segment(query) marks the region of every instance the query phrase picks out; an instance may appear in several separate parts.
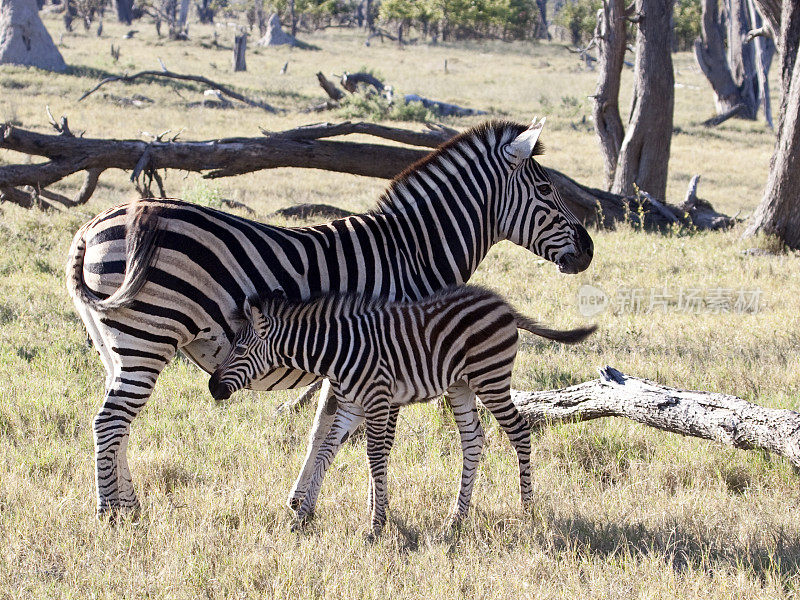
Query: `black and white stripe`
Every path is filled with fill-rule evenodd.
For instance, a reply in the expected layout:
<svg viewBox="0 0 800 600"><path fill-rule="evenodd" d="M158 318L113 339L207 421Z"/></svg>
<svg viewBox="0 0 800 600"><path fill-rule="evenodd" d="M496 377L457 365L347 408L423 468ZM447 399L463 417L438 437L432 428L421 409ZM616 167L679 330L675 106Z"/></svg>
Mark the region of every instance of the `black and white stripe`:
<svg viewBox="0 0 800 600"><path fill-rule="evenodd" d="M67 286L106 368L106 395L94 423L97 468L98 512L137 505L125 456L130 424L149 398L158 375L179 349L203 369L211 373L227 353L240 322L237 316L245 298L279 291L292 299L303 300L325 292L353 292L397 300L422 298L446 287L466 282L493 244L507 238L556 263L563 272L573 273L585 269L591 261L592 243L587 233L565 206L533 157L541 124L528 128L514 123L492 122L463 133L393 181L373 211L320 226L292 228L273 227L200 206L169 200L147 200L110 208L82 227L74 237L67 266ZM252 384L253 389L284 389L310 384L316 377L297 371L278 368ZM324 433L312 436L311 457L333 418L320 409L315 427ZM307 468L292 493L302 498Z"/></svg>
<svg viewBox="0 0 800 600"><path fill-rule="evenodd" d="M276 366L301 370L329 379L340 411L315 462L314 473L297 516L301 520L312 513L325 472L339 446L362 420L366 421L370 482L369 503L373 533L379 533L386 519L386 472L399 406L448 394L460 432L463 454L462 482L453 510L453 519L460 520L467 511L483 443L483 434L475 402L476 394L508 435L519 460L521 500L525 506L531 500L529 428L510 398L511 374L518 346L518 327L559 342L578 342L594 331L594 327L562 331L549 330L516 312L502 298L485 289L467 286L446 290L416 302L390 302L355 296L328 296L305 303L278 299L245 303L246 322L234 340L231 353L212 375L208 386L215 399L226 399Z"/></svg>

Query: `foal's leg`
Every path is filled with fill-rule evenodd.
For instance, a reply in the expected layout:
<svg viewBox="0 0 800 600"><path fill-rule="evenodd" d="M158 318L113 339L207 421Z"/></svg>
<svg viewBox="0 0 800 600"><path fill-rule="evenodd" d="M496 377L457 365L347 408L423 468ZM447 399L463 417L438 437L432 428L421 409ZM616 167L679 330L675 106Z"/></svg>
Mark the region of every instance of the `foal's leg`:
<svg viewBox="0 0 800 600"><path fill-rule="evenodd" d="M371 536L376 537L380 534L386 521L388 456L391 446L387 447L386 439L390 413L392 412L389 395L380 394L373 397L363 405L366 417L367 453L370 471L371 513Z"/></svg>
<svg viewBox="0 0 800 600"><path fill-rule="evenodd" d="M527 507L532 501L531 468L531 437L530 428L511 399L510 392L510 371L504 382L499 384L489 378L490 384L484 384L477 382L471 382L473 388L480 398L485 407L491 412L507 435L517 454L520 474L520 489L522 504Z"/></svg>
<svg viewBox="0 0 800 600"><path fill-rule="evenodd" d="M481 457L484 441L484 434L477 409L476 402L476 395L463 381L459 381L447 390L446 397L453 411L454 417L459 430L463 456L461 483L460 488L451 512L450 526L456 526L466 515L469 507L477 469Z"/></svg>

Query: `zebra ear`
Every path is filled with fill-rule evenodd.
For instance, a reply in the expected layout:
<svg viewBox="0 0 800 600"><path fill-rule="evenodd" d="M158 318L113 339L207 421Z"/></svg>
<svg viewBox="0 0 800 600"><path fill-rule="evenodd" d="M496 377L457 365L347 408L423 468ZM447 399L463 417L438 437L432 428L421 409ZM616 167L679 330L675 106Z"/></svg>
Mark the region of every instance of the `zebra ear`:
<svg viewBox="0 0 800 600"><path fill-rule="evenodd" d="M267 320L258 301L246 297L243 308L246 318L249 319L254 329L259 336L263 338L266 334L266 328Z"/></svg>
<svg viewBox="0 0 800 600"><path fill-rule="evenodd" d="M546 118L544 117L537 121L537 117L534 117L530 126L508 145L508 153L510 156L510 160L515 167L534 154L536 150L537 142L543 128Z"/></svg>

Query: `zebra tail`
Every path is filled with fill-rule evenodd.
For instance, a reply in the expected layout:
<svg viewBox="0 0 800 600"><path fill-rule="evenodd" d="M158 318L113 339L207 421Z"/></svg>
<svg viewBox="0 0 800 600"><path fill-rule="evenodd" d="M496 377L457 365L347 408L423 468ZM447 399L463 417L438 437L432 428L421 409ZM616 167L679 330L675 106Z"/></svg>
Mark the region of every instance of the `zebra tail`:
<svg viewBox="0 0 800 600"><path fill-rule="evenodd" d="M575 344L582 341L596 331L597 326L595 325L567 330L557 330L548 328L542 326L532 319L518 313L515 313L517 327L525 330L547 339L567 344Z"/></svg>
<svg viewBox="0 0 800 600"><path fill-rule="evenodd" d="M102 312L124 307L130 304L146 282L158 248L158 240L162 231L158 228L158 218L156 214L134 201L128 209L128 221L126 225L126 263L124 280L118 289L109 297L101 298L86 286L83 276L83 270L86 247L86 232L97 222L96 218L86 224L76 233L71 246L67 265L67 287L69 294L92 309Z"/></svg>

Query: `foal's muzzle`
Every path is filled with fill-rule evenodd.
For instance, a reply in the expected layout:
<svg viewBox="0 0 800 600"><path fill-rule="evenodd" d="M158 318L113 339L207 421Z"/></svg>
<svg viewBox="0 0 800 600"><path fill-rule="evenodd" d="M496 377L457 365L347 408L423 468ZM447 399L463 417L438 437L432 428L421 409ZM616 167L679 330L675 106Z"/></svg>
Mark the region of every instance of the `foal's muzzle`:
<svg viewBox="0 0 800 600"><path fill-rule="evenodd" d="M220 381L218 374L214 373L211 377L208 385L210 393L215 400L219 401L228 399L232 394L232 392L228 385Z"/></svg>

